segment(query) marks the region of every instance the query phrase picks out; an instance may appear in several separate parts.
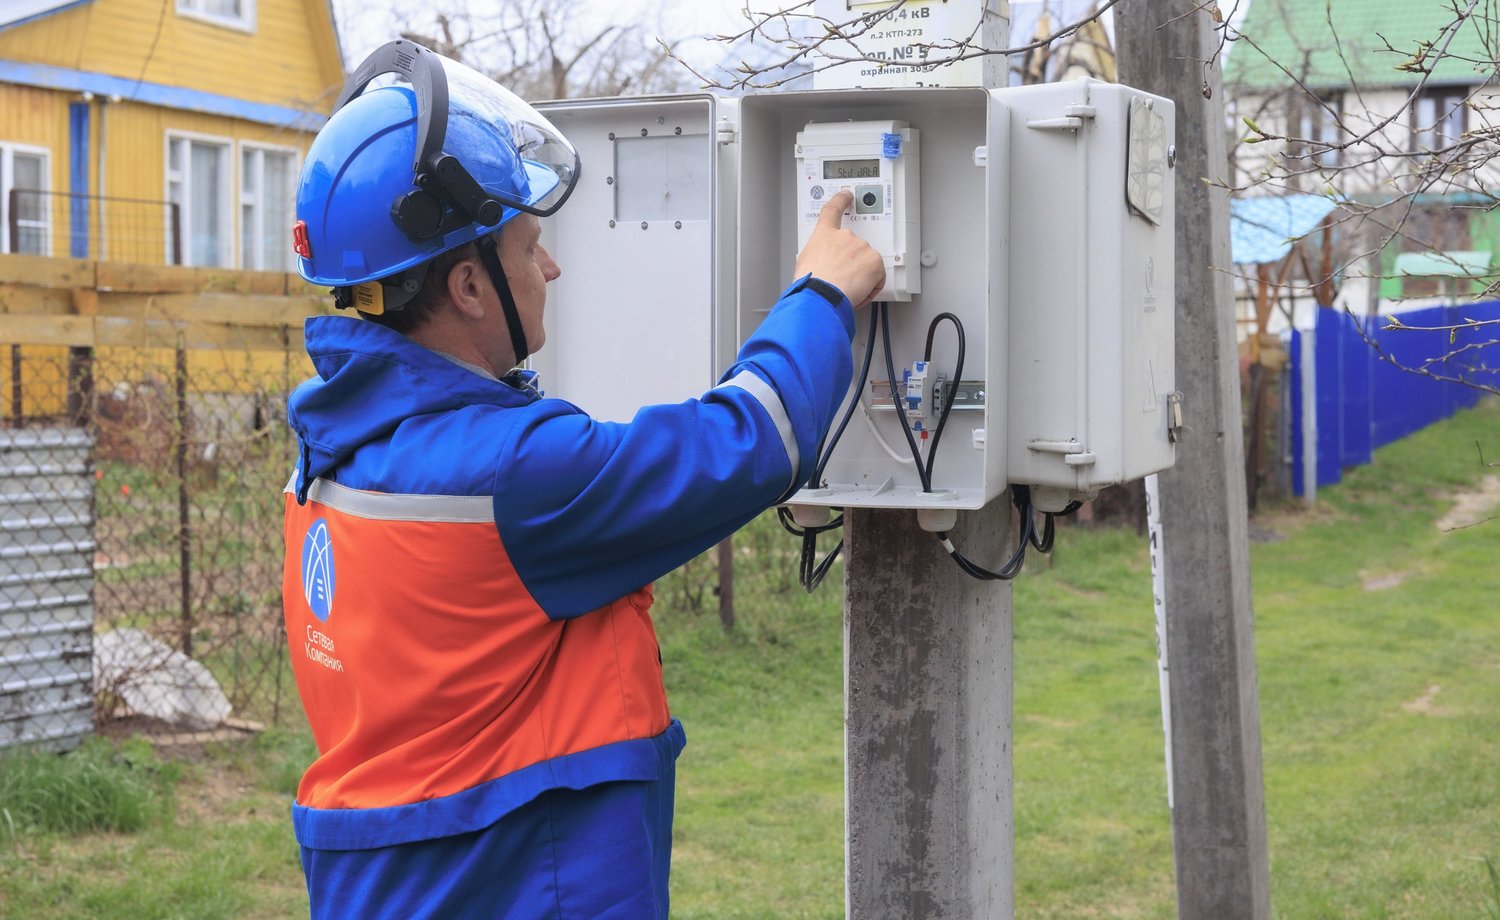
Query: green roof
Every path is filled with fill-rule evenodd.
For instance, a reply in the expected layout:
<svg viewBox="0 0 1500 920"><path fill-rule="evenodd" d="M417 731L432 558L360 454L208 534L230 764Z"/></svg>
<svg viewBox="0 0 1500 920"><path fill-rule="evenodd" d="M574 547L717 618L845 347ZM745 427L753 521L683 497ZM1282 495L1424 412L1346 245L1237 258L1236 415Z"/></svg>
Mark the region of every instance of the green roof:
<svg viewBox="0 0 1500 920"><path fill-rule="evenodd" d="M1418 54L1421 44L1434 42L1456 17L1449 4L1436 0L1299 0L1253 0L1239 30L1249 39L1234 42L1225 67L1225 84L1247 90L1290 88L1297 77L1313 90L1344 88L1356 83L1363 88L1413 86L1422 78L1419 71L1400 69ZM1495 77L1495 65L1483 63L1492 56L1485 51L1481 28L1493 30L1495 24L1478 13L1459 27L1448 46L1446 56L1433 65L1429 85L1470 85L1487 82ZM1386 42L1397 51L1386 50Z"/></svg>

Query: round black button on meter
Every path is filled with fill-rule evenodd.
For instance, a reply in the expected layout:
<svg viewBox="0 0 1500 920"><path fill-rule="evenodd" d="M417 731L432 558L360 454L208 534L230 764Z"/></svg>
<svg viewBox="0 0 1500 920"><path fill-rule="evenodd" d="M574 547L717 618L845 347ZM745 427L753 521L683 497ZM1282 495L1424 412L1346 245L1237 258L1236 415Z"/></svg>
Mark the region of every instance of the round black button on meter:
<svg viewBox="0 0 1500 920"><path fill-rule="evenodd" d="M866 184L858 186L852 189L855 195L854 210L856 215L879 215L884 213L886 205L884 189L879 186Z"/></svg>

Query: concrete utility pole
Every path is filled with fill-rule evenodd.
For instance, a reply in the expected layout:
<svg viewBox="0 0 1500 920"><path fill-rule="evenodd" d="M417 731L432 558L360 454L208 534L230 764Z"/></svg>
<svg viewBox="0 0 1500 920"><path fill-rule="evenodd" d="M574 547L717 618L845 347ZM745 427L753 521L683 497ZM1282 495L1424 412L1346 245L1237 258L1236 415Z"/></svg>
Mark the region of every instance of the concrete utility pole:
<svg viewBox="0 0 1500 920"><path fill-rule="evenodd" d="M1009 583L969 579L935 544L933 536L917 529L913 511L854 511L846 513L848 562L846 572L846 740L847 916L852 920L900 918L1010 918L1014 911L1014 879L1011 737L1012 699L1012 609ZM950 537L967 552L989 564L1001 558L1010 530L1009 504L997 502L985 511L963 514Z"/></svg>
<svg viewBox="0 0 1500 920"><path fill-rule="evenodd" d="M1186 437L1178 446L1175 468L1160 474L1167 652L1170 669L1174 841L1179 917L1185 920L1233 920L1270 916L1269 879L1250 589L1247 506L1231 278L1222 269L1230 265L1227 194L1204 185L1203 177L1218 178L1227 170L1226 133L1216 38L1207 12L1190 0L1136 0L1117 19L1120 82L1172 99L1176 106L1177 139L1176 258L1176 382L1184 394Z"/></svg>
<svg viewBox="0 0 1500 920"><path fill-rule="evenodd" d="M1012 705L1012 612L1010 583L974 580L963 573L908 511L852 511L846 514L846 804L847 916L850 920L1010 918L1014 909L1014 880L1011 733ZM1003 558L1011 529L1010 503L1002 497L984 511L962 514L950 537L971 558L991 566ZM1009 36L1008 4L991 3L981 37L984 48L1006 48ZM1005 58L986 57L983 81L989 87L1005 85Z"/></svg>

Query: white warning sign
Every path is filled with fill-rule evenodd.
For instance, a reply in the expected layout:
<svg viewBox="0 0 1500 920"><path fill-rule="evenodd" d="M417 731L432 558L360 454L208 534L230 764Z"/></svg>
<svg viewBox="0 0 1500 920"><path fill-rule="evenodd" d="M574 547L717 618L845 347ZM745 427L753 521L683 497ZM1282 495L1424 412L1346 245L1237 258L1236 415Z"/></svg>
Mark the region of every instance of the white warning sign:
<svg viewBox="0 0 1500 920"><path fill-rule="evenodd" d="M974 53L980 49L984 17L997 15L986 10L996 0L910 0L898 5L892 0L815 0L815 14L840 29L848 40L832 40L820 46L825 56L817 62L821 68L833 60L848 60L814 73L815 89L864 87L981 86L983 81L983 56Z"/></svg>

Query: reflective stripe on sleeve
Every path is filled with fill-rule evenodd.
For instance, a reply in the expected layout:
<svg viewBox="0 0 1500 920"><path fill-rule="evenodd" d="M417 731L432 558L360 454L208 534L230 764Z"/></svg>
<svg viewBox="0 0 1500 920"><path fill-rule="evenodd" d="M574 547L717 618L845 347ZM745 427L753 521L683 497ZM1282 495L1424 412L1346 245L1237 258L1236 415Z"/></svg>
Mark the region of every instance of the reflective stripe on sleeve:
<svg viewBox="0 0 1500 920"><path fill-rule="evenodd" d="M746 392L762 405L778 431L791 468L791 474L786 491L790 491L797 483L800 455L796 437L792 429L791 421L779 396L773 388L753 372L745 370L714 388L736 387Z"/></svg>
<svg viewBox="0 0 1500 920"><path fill-rule="evenodd" d="M493 499L489 496L465 496L377 493L353 489L324 479L316 479L308 490L308 500L353 516L377 520L458 523L494 523ZM295 488L295 474L285 491L293 492Z"/></svg>

